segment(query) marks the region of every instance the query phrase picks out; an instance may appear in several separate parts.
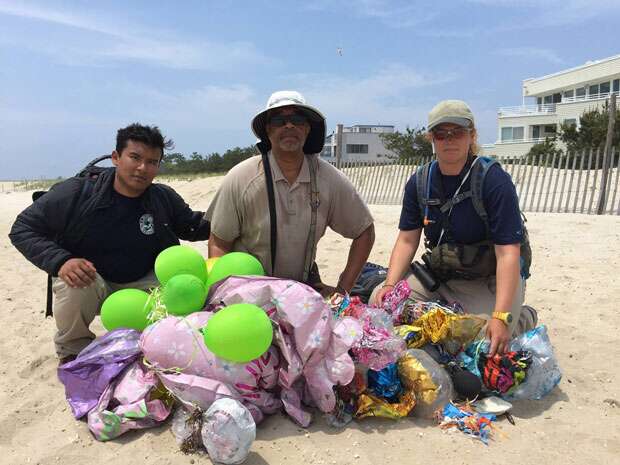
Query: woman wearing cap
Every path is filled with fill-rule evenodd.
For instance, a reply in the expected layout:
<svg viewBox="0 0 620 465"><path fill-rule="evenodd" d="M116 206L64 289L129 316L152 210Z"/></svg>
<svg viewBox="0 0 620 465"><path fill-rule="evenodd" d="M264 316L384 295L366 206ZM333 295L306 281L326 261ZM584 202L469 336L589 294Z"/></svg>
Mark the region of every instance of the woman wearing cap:
<svg viewBox="0 0 620 465"><path fill-rule="evenodd" d="M509 175L494 161L476 156L479 150L473 114L465 102L455 100L447 100L439 103L429 112L428 135L433 145L436 160L420 168L409 180L406 185L399 225L399 234L391 254L386 282L375 291L370 302L378 305L399 280L406 278L416 298L424 301L441 299L447 302L458 302L467 313L486 314L489 318L486 334L490 341L490 353L503 353L507 348L511 336L533 328L536 323L536 312L530 307L522 307L529 264L521 259L522 250L530 251L520 212L515 188ZM418 248L423 228L427 252L422 256L426 265L411 265ZM423 274L430 271L430 282ZM415 277L410 270L416 270Z"/></svg>

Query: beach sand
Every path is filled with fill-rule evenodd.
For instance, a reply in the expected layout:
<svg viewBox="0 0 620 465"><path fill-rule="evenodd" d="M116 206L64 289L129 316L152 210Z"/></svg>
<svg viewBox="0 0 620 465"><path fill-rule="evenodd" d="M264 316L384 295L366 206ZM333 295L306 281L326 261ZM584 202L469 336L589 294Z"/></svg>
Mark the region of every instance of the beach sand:
<svg viewBox="0 0 620 465"><path fill-rule="evenodd" d="M365 419L340 430L329 427L318 412L311 427L304 430L282 415L273 415L260 425L247 464L393 464L402 463L439 464L553 464L618 463L620 448L620 375L615 364L620 362L620 348L618 342L620 303L620 217L565 214L528 214L528 225L534 254L532 276L528 282L527 302L539 310L540 323L546 324L564 375L560 385L544 400L514 402L515 426L502 418L496 425L502 430L487 447L459 432L445 433L430 421ZM44 319L46 275L24 259L10 244L7 235L15 216L30 203L30 192L0 193L0 452L0 464L116 464L149 465L209 463L207 456L181 454L168 424L143 431L132 431L109 443L95 441L84 422L73 419L57 376L52 338L55 327L53 319ZM369 261L386 265L396 234L400 208L396 206L370 206L376 221L377 239ZM330 231L319 244L318 262L325 281L335 283L347 256L349 242ZM221 179L208 178L190 181L177 181L172 184L194 209L206 209ZM97 334L104 334L98 319L93 326ZM206 255L206 244L193 244Z"/></svg>

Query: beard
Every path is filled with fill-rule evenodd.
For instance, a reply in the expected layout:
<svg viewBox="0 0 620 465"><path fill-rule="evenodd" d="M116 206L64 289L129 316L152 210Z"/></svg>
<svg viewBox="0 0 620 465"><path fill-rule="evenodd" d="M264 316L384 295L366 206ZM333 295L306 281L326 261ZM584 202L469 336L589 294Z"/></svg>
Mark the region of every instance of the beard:
<svg viewBox="0 0 620 465"><path fill-rule="evenodd" d="M303 141L296 137L283 137L276 141L278 148L283 151L290 152L302 151L303 147Z"/></svg>

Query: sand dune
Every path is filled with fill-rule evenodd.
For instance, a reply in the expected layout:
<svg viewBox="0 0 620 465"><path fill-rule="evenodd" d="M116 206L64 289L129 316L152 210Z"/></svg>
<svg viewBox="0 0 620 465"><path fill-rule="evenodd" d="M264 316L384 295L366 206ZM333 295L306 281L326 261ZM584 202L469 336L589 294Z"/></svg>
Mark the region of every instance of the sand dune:
<svg viewBox="0 0 620 465"><path fill-rule="evenodd" d="M344 430L331 429L318 414L309 430L303 430L279 414L262 423L247 464L339 464L418 463L464 464L616 463L620 454L620 375L615 365L620 359L618 340L620 304L620 217L530 213L528 225L534 250L533 274L528 283L528 303L539 309L540 321L547 325L565 376L558 388L544 400L515 403L515 426L502 419L498 425L505 434L487 447L458 433L445 434L430 422L407 420L396 422L378 419L357 421ZM54 321L44 317L46 275L26 261L10 244L7 235L16 214L30 203L30 192L3 193L0 220L0 354L0 440L0 464L147 464L151 465L209 463L204 456L186 456L179 452L169 426L129 433L110 443L95 442L85 423L74 420L65 401L63 388L57 379L52 340ZM377 228L377 242L369 260L386 265L396 232L399 206L372 206ZM347 241L330 232L320 243L318 261L326 281L334 283L347 257ZM210 178L175 182L174 186L195 209L206 209L222 178ZM206 254L206 243L195 246ZM98 322L94 327L100 335L103 331Z"/></svg>

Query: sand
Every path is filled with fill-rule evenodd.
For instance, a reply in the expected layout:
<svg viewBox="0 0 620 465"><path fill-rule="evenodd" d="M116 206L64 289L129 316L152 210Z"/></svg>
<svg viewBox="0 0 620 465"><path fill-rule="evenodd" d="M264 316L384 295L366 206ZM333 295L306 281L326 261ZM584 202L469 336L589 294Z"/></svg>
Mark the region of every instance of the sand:
<svg viewBox="0 0 620 465"><path fill-rule="evenodd" d="M516 426L503 419L497 423L503 433L487 447L457 432L445 434L431 422L407 419L396 422L382 419L361 420L341 430L330 428L318 412L311 427L304 431L282 415L272 416L259 426L248 464L380 464L387 463L461 464L620 463L620 375L616 365L620 360L618 340L620 304L620 217L532 213L527 216L534 254L532 276L528 282L527 301L539 310L540 321L547 326L564 374L561 384L544 400L516 402L513 410ZM52 337L55 326L52 319L44 319L46 275L24 259L10 244L7 235L15 216L30 203L30 192L0 193L0 354L0 464L174 464L209 463L207 456L181 454L168 424L148 430L130 432L107 444L95 441L84 422L73 419L64 397L64 388L57 379ZM376 221L377 239L370 261L386 265L394 241L399 213L399 206L371 206ZM318 262L327 281L334 283L347 256L348 241L329 232L320 243ZM221 179L211 178L172 183L194 209L206 209ZM94 328L99 335L104 332L97 319ZM206 244L194 245L206 254Z"/></svg>

